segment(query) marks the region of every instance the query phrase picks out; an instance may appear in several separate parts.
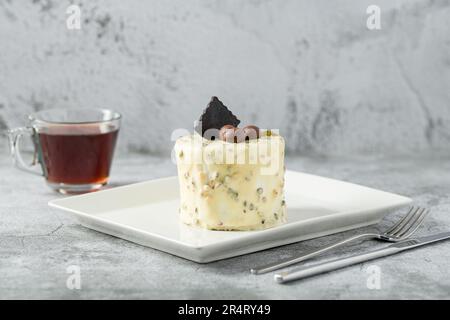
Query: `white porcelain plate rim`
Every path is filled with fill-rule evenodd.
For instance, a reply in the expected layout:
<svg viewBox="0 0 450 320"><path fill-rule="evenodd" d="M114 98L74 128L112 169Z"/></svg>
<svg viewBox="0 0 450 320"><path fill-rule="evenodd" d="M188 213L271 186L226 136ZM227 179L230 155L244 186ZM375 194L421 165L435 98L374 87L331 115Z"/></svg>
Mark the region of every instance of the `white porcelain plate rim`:
<svg viewBox="0 0 450 320"><path fill-rule="evenodd" d="M113 188L86 194L57 199L49 201L50 206L70 212L78 218L82 225L98 231L201 263L214 261L326 235L377 223L391 210L400 208L411 203L411 198L366 187L351 183L304 173L286 170L286 198L291 194L294 202L304 193L311 193L317 197L306 197L299 200L314 203L327 203L328 207L320 208L331 212L302 219L303 213L296 213L298 220L289 221L285 224L274 228L258 231L213 231L174 224L174 216L166 212L151 212L156 216L138 213L139 204L152 208L163 202L159 198L166 198L170 202L175 201L178 196L178 182L177 177L162 178ZM156 218L158 223L166 219L169 224L166 228L170 236L165 236L150 228L142 229L136 226L141 221L127 222L118 222L125 211L129 214L135 214L137 219ZM138 206L127 206L118 209L120 195L127 196L122 199L130 202L130 197ZM325 197L343 197L342 203L334 203ZM138 190L142 193L143 188L150 192L140 197L133 193ZM93 203L100 210L103 205L102 217L93 207ZM168 203L164 205L173 211L175 203ZM185 232L189 240L182 240L179 234ZM350 200L353 195L362 197L363 199ZM326 223L339 226L323 228ZM287 199L288 217L291 216L289 204ZM167 192L155 193L165 188ZM102 198L108 201L99 202ZM309 232L304 230L317 230ZM172 234L178 234L177 238Z"/></svg>

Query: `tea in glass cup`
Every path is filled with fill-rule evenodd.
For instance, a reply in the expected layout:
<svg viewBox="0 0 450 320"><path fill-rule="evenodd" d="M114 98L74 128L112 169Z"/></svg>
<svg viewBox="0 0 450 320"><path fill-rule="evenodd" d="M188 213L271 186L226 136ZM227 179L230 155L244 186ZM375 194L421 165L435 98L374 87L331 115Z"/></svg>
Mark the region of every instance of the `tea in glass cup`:
<svg viewBox="0 0 450 320"><path fill-rule="evenodd" d="M102 109L52 109L38 112L29 116L29 126L9 130L11 152L15 165L20 169L44 176L49 186L56 191L63 193L82 193L97 190L106 184L108 180L118 134L120 127L121 115L114 111ZM30 165L26 164L20 152L20 140L26 134L31 136L34 146L34 150L37 161ZM40 163L40 169L33 168Z"/></svg>

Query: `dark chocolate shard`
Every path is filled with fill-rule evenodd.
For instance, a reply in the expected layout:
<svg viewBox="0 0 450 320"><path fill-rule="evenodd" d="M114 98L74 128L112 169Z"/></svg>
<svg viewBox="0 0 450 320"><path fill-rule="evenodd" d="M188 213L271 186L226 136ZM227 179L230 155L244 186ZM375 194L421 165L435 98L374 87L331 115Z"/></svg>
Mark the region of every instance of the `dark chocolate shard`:
<svg viewBox="0 0 450 320"><path fill-rule="evenodd" d="M203 112L199 120L195 126L195 131L204 137L210 139L210 137L206 137L205 134L206 131L212 129L220 130L224 125L231 125L237 127L240 122L237 118L218 98L214 96L211 100L206 108Z"/></svg>

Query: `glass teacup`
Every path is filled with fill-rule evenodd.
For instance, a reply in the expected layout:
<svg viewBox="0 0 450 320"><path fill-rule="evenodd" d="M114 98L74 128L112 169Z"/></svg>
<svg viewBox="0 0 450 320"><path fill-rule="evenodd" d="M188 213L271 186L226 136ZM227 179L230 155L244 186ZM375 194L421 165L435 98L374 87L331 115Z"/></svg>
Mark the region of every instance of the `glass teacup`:
<svg viewBox="0 0 450 320"><path fill-rule="evenodd" d="M97 190L107 183L121 120L121 115L114 111L103 109L50 109L31 114L28 118L29 126L13 129L8 131L11 153L15 164L19 169L36 174L43 175L51 188L62 193L82 193ZM26 164L20 151L20 140L25 135L30 135L34 145L34 161L30 164Z"/></svg>

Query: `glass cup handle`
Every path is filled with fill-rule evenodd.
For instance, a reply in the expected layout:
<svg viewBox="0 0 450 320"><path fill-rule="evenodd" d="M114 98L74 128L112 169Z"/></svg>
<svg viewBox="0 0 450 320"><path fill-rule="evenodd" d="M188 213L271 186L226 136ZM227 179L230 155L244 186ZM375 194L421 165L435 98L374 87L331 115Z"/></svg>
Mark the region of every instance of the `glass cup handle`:
<svg viewBox="0 0 450 320"><path fill-rule="evenodd" d="M8 130L8 134L10 145L10 150L14 165L19 169L36 175L43 176L42 170L36 170L36 166L39 162L37 158L37 151L35 143L34 145L34 151L33 162L30 164L26 164L21 154L20 149L20 141L24 134L28 134L32 139L35 134L35 130L31 127L23 127L19 128Z"/></svg>

